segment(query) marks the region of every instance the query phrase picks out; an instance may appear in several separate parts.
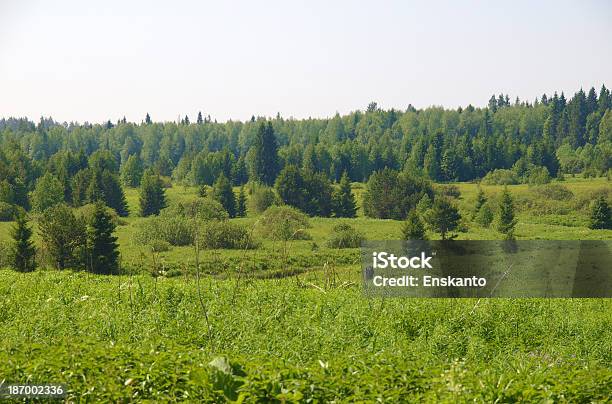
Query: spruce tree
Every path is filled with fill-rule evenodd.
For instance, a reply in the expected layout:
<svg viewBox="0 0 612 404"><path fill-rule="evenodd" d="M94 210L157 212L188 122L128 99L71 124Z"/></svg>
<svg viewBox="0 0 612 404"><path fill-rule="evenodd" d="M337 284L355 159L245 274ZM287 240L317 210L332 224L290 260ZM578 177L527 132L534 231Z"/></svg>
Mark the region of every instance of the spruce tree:
<svg viewBox="0 0 612 404"><path fill-rule="evenodd" d="M151 117L150 117L149 113L146 113L145 121L145 125L146 124L148 125L152 123Z"/></svg>
<svg viewBox="0 0 612 404"><path fill-rule="evenodd" d="M514 208L514 204L511 196L506 186L505 187L500 200L498 209L497 226L497 230L503 234L506 240L514 240L514 232L517 221L515 215Z"/></svg>
<svg viewBox="0 0 612 404"><path fill-rule="evenodd" d="M245 187L241 185L239 195L237 199L236 214L237 217L245 217L247 213L247 209L246 202L247 204L246 196L244 188Z"/></svg>
<svg viewBox="0 0 612 404"><path fill-rule="evenodd" d="M271 122L266 123L262 122L259 127L252 147L253 151L251 163L251 174L254 180L259 181L269 186L273 185L279 170L278 145Z"/></svg>
<svg viewBox="0 0 612 404"><path fill-rule="evenodd" d="M22 212L16 216L16 222L12 230L13 247L12 252L12 264L15 270L22 272L31 272L36 268L35 257L36 253L36 249L31 239L32 233L32 229L28 226L25 212Z"/></svg>
<svg viewBox="0 0 612 404"><path fill-rule="evenodd" d="M406 220L402 226L402 234L403 240L425 240L427 239L425 227L420 219L416 209L412 209L409 213Z"/></svg>
<svg viewBox="0 0 612 404"><path fill-rule="evenodd" d="M212 195L213 199L217 200L224 208L232 218L236 216L236 200L231 184L225 175L221 174L218 178L213 187Z"/></svg>
<svg viewBox="0 0 612 404"><path fill-rule="evenodd" d="M451 232L458 229L461 218L460 214L456 206L453 205L447 198L437 197L434 201L432 208L428 211L428 223L432 231L438 232L441 236L442 240L453 239L457 236Z"/></svg>
<svg viewBox="0 0 612 404"><path fill-rule="evenodd" d="M591 209L589 227L591 229L612 229L612 216L610 207L607 202L604 196L599 196L593 203Z"/></svg>
<svg viewBox="0 0 612 404"><path fill-rule="evenodd" d="M197 124L201 124L203 123L203 119L201 111L199 113L198 111L197 120Z"/></svg>
<svg viewBox="0 0 612 404"><path fill-rule="evenodd" d="M95 210L88 229L89 265L89 270L94 273L101 274L113 274L118 273L119 267L119 257L117 239L114 235L115 226L110 215L107 211L106 207L102 201L98 201L95 205Z"/></svg>
<svg viewBox="0 0 612 404"><path fill-rule="evenodd" d="M139 202L140 208L140 214L144 217L152 215L158 215L163 208L166 207L165 191L162 184L160 177L150 170L147 170L143 176L141 183Z"/></svg>
<svg viewBox="0 0 612 404"><path fill-rule="evenodd" d="M339 217L354 218L356 215L356 202L351 190L351 184L347 172L344 171L339 184L339 189L334 192L334 216Z"/></svg>

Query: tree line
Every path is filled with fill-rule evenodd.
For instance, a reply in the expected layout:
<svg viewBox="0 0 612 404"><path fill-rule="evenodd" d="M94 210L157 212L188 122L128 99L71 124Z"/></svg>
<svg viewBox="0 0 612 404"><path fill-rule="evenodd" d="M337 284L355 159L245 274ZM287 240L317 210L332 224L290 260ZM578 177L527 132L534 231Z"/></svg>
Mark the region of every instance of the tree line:
<svg viewBox="0 0 612 404"><path fill-rule="evenodd" d="M545 169L550 176L586 171L594 175L604 174L612 167L612 100L608 89L603 85L601 90L578 91L569 100L562 94L544 95L532 102L516 100L511 103L508 96L493 96L485 108L468 107L453 109L434 107L418 110L410 106L405 110L382 110L373 102L365 110L326 119L252 118L247 122L231 121L220 123L200 115L193 123L187 116L178 122L155 123L149 115L139 125L122 119L115 123L93 124L59 123L47 118L36 124L26 119L0 119L0 198L25 206L24 195L33 190L37 179L50 172L61 181L66 193L65 199L88 199L87 187L92 179L112 189L114 180L109 174L117 174L125 185L136 187L144 169L151 169L162 176L171 176L175 181L198 185L212 185L221 173L235 186L255 179L271 186L282 169L289 165L326 176L335 183L347 172L350 181L365 182L374 173L387 168L424 175L435 181L461 181L477 179L496 169L513 169L522 173L533 168ZM95 154L105 156L107 174L86 162ZM91 171L79 174L79 184L73 190L67 184L78 172L87 168Z"/></svg>

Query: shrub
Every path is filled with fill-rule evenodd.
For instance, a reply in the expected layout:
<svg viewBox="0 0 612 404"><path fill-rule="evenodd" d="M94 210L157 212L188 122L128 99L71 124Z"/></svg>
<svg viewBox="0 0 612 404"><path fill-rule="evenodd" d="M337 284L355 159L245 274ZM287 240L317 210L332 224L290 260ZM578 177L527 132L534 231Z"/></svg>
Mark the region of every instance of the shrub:
<svg viewBox="0 0 612 404"><path fill-rule="evenodd" d="M214 220L208 222L199 229L199 243L202 248L207 249L253 249L258 247L258 243L254 241L251 234L246 227L226 220L222 221Z"/></svg>
<svg viewBox="0 0 612 404"><path fill-rule="evenodd" d="M224 220L230 217L227 212L219 202L210 198L200 198L187 203L180 202L167 208L162 211L162 215L179 216L187 218L196 218L203 221L214 220Z"/></svg>
<svg viewBox="0 0 612 404"><path fill-rule="evenodd" d="M304 230L311 227L307 216L297 209L289 206L270 206L263 214L258 222L258 229L261 235L271 239L284 241L302 239L310 239L310 235Z"/></svg>
<svg viewBox="0 0 612 404"><path fill-rule="evenodd" d="M261 213L265 211L272 206L279 204L278 199L274 191L271 187L260 185L254 185L251 192L251 196L249 200L249 210L256 213Z"/></svg>
<svg viewBox="0 0 612 404"><path fill-rule="evenodd" d="M563 201L571 200L574 196L572 192L565 186L560 184L547 184L539 186L533 188L534 192L544 198L549 199Z"/></svg>
<svg viewBox="0 0 612 404"><path fill-rule="evenodd" d="M528 171L526 175L526 182L531 185L537 185L546 184L550 182L551 180L549 172L547 168L542 166L532 166Z"/></svg>
<svg viewBox="0 0 612 404"><path fill-rule="evenodd" d="M76 214L81 218L87 223L91 222L91 218L92 219L95 212L95 204L91 203L80 207L75 210ZM121 219L115 210L107 206L106 208L107 214L109 214L114 225L119 226L126 225L127 223L125 220Z"/></svg>
<svg viewBox="0 0 612 404"><path fill-rule="evenodd" d="M137 229L132 239L137 243L144 245L149 245L156 240L162 240L174 246L181 246L188 245L193 243L193 224L188 218L176 215L165 214L158 216L153 216L146 219L137 225Z"/></svg>
<svg viewBox="0 0 612 404"><path fill-rule="evenodd" d="M360 247L362 242L365 238L363 234L350 225L345 223L341 223L334 227L330 238L326 243L329 248L343 249L344 248L356 248Z"/></svg>
<svg viewBox="0 0 612 404"><path fill-rule="evenodd" d="M15 211L14 205L9 204L5 202L0 201L0 222L4 222L11 221L14 219Z"/></svg>
<svg viewBox="0 0 612 404"><path fill-rule="evenodd" d="M461 194L458 186L453 184L449 184L451 185L440 185L435 188L435 191L440 195L444 197L455 198L460 198Z"/></svg>
<svg viewBox="0 0 612 404"><path fill-rule="evenodd" d="M484 178L482 179L482 183L486 185L514 185L519 183L519 180L517 176L512 170L502 169L496 169L486 174Z"/></svg>
<svg viewBox="0 0 612 404"><path fill-rule="evenodd" d="M157 253L169 251L172 247L171 247L170 243L164 240L156 239L152 240L147 244L151 247L152 251Z"/></svg>

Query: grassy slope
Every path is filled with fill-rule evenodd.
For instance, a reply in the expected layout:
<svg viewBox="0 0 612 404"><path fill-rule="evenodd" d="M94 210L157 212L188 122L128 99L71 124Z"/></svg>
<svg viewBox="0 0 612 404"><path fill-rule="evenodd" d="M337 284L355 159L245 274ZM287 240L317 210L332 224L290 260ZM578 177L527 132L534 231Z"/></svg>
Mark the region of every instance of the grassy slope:
<svg viewBox="0 0 612 404"><path fill-rule="evenodd" d="M201 287L210 322L210 330L202 311L194 278L186 275L169 279L146 276L101 277L82 273L40 271L29 275L0 270L0 380L15 381L66 382L74 398L87 394L99 401L133 398L180 399L205 396L212 401L234 397L237 389L250 400L317 398L326 401L342 396L347 400L418 399L453 402L474 399L485 402L547 399L577 401L604 400L612 387L612 324L610 299L517 300L495 299L477 302L471 300L367 299L360 296L358 250L332 251L323 246L337 219L313 219L312 241L293 242L290 246L290 265L316 268L297 277L269 280L204 278ZM612 239L612 231L594 231L586 228L586 210L578 209L571 215L519 213L518 238ZM142 220L134 215L118 231L124 263L150 266L150 253L130 243L135 223ZM393 239L399 237L400 222L358 218L350 221L371 239ZM226 377L206 364L219 354L228 355L233 365L242 367L243 377ZM579 198L597 188L610 187L605 180L570 179L565 183ZM160 257L165 264L188 267L193 253L190 248L175 248ZM203 252L204 260L244 262L243 252ZM465 214L477 194L475 184L459 184L463 197L457 202ZM265 241L262 249L247 253L250 261L265 261L281 247ZM494 230L471 227L460 239L499 239ZM170 200L189 199L196 191L176 186L169 191ZM534 191L525 185L509 187L519 202ZM127 198L133 212L137 211L137 191L128 189ZM7 240L9 224L0 222L0 240ZM500 192L501 187L483 187L490 197ZM257 218L235 219L252 224Z"/></svg>

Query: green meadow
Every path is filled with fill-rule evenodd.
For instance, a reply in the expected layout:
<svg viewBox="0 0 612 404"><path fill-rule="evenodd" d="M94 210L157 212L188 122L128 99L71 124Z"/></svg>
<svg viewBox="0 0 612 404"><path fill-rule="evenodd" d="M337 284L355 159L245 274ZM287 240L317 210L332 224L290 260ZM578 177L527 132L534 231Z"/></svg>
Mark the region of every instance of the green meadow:
<svg viewBox="0 0 612 404"><path fill-rule="evenodd" d="M342 221L352 224L370 240L399 240L402 221L365 218L360 210L356 219L311 218L310 239L281 243L259 238L261 247L251 250L201 250L202 275L196 275L194 247L175 247L157 254L133 241L141 218L137 216L138 189L125 189L131 213L117 228L124 275L112 276L46 269L24 274L7 269L0 270L0 381L15 383L64 383L69 391L65 401L125 402L136 400L218 402L222 401L269 402L392 402L413 401L436 402L607 402L612 390L612 306L610 299L389 299L364 297L360 281L359 249L331 249L325 246L334 226ZM525 185L509 186L519 217L515 235L519 239L612 240L612 230L590 230L587 226L590 201L598 194L612 195L612 184L604 178L588 179L567 177L561 184L572 192L572 198L561 200L547 197L542 188ZM466 222L457 239L480 240L502 239L496 230L479 226L470 220L478 185L459 182L460 197L455 200ZM196 188L175 185L166 192L170 204L197 198ZM0 223L0 243L9 243L11 223ZM487 197L494 201L504 188L482 185ZM260 217L250 215L232 220L253 228ZM359 203L365 185L353 183L353 190Z"/></svg>

